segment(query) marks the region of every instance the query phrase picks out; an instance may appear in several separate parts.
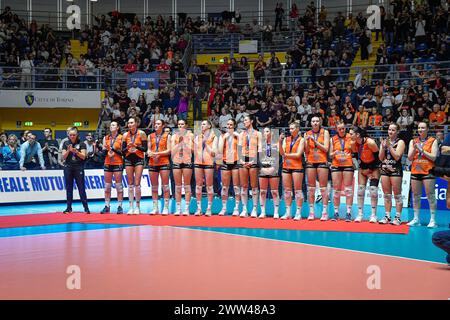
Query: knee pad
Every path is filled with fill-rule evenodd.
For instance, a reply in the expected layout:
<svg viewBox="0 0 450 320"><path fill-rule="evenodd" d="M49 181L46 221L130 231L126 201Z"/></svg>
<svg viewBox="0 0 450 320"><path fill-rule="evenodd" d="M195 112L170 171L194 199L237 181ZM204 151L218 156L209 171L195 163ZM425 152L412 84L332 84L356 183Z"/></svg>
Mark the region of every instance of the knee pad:
<svg viewBox="0 0 450 320"><path fill-rule="evenodd" d="M378 188L379 183L379 179L370 179L370 184L369 182L370 187L374 187Z"/></svg>
<svg viewBox="0 0 450 320"><path fill-rule="evenodd" d="M287 188L284 192L284 197L285 199L292 198L292 190L288 189Z"/></svg>
<svg viewBox="0 0 450 320"><path fill-rule="evenodd" d="M261 197L266 196L267 196L267 190L265 189L261 189L260 191L260 195Z"/></svg>
<svg viewBox="0 0 450 320"><path fill-rule="evenodd" d="M105 183L105 191L110 192L111 192L112 184L113 183Z"/></svg>
<svg viewBox="0 0 450 320"><path fill-rule="evenodd" d="M182 186L175 186L175 192L177 193L181 193L182 190Z"/></svg>
<svg viewBox="0 0 450 320"><path fill-rule="evenodd" d="M131 185L131 183L128 187L129 192L133 192L134 190L134 185Z"/></svg>
<svg viewBox="0 0 450 320"><path fill-rule="evenodd" d="M328 188L326 187L322 187L320 188L320 192L322 196L323 197L324 197L328 195Z"/></svg>
<svg viewBox="0 0 450 320"><path fill-rule="evenodd" d="M311 196L311 194L314 198L315 194L316 188L315 186L308 186L307 188L308 196Z"/></svg>
<svg viewBox="0 0 450 320"><path fill-rule="evenodd" d="M252 195L254 196L258 194L258 188L252 188Z"/></svg>
<svg viewBox="0 0 450 320"><path fill-rule="evenodd" d="M241 196L248 196L248 188L241 187L243 188L240 189L240 192ZM236 191L236 186L235 188L235 193Z"/></svg>
<svg viewBox="0 0 450 320"><path fill-rule="evenodd" d="M378 200L378 187L372 186L370 186L370 196L372 200Z"/></svg>
<svg viewBox="0 0 450 320"><path fill-rule="evenodd" d="M238 186L234 186L233 189L234 189L235 197L239 195L240 195L240 188Z"/></svg>
<svg viewBox="0 0 450 320"><path fill-rule="evenodd" d="M196 189L196 194L201 194L202 192L202 188L203 190L202 186L198 186L197 184L195 191Z"/></svg>
<svg viewBox="0 0 450 320"><path fill-rule="evenodd" d="M384 199L385 201L392 202L392 194L384 193Z"/></svg>
<svg viewBox="0 0 450 320"><path fill-rule="evenodd" d="M401 194L397 194L399 195L394 195L394 197L396 204L401 203L403 203L403 198Z"/></svg>
<svg viewBox="0 0 450 320"><path fill-rule="evenodd" d="M271 194L273 199L278 198L279 198L279 194L278 190L271 190Z"/></svg>
<svg viewBox="0 0 450 320"><path fill-rule="evenodd" d="M353 188L351 187L345 187L344 189L344 193L346 197L353 197Z"/></svg>
<svg viewBox="0 0 450 320"><path fill-rule="evenodd" d="M221 195L224 197L228 197L228 193L229 187L227 186L222 186Z"/></svg>
<svg viewBox="0 0 450 320"><path fill-rule="evenodd" d="M365 193L366 187L362 185L360 185L359 184L357 193L358 197L364 197L365 195Z"/></svg>
<svg viewBox="0 0 450 320"><path fill-rule="evenodd" d="M123 192L123 184L121 183L116 183L116 189L118 193Z"/></svg>
<svg viewBox="0 0 450 320"><path fill-rule="evenodd" d="M170 188L169 185L163 185L162 188L164 193L169 193L170 192Z"/></svg>
<svg viewBox="0 0 450 320"><path fill-rule="evenodd" d="M295 198L298 199L303 199L303 194L302 190L295 190Z"/></svg>
<svg viewBox="0 0 450 320"><path fill-rule="evenodd" d="M206 189L207 189L207 193L209 194L213 194L214 193L214 189L213 186L207 186Z"/></svg>
<svg viewBox="0 0 450 320"><path fill-rule="evenodd" d="M191 191L191 186L190 185L186 185L184 186L185 192L185 193L189 193L190 194L192 190Z"/></svg>

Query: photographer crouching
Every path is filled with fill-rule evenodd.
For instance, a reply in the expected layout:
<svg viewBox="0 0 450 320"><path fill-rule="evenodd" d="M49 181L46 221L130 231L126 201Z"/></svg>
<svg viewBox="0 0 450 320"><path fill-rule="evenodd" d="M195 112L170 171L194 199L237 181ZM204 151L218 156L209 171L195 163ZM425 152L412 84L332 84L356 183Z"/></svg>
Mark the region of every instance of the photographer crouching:
<svg viewBox="0 0 450 320"><path fill-rule="evenodd" d="M440 154L436 161L436 166L434 170L435 175L447 181L446 206L450 210L450 132L445 138L440 148ZM443 250L447 253L446 261L450 266L450 230L445 230L434 233L432 239L433 244Z"/></svg>

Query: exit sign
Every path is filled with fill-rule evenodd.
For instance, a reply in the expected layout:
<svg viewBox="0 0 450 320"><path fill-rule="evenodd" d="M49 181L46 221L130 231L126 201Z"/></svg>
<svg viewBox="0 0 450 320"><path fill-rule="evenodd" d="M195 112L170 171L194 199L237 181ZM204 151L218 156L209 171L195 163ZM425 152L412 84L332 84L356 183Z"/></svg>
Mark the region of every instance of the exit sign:
<svg viewBox="0 0 450 320"><path fill-rule="evenodd" d="M82 122L75 122L74 121L73 126L77 127L81 127L82 126Z"/></svg>
<svg viewBox="0 0 450 320"><path fill-rule="evenodd" d="M33 122L29 121L25 122L24 121L24 126L29 127L33 126Z"/></svg>

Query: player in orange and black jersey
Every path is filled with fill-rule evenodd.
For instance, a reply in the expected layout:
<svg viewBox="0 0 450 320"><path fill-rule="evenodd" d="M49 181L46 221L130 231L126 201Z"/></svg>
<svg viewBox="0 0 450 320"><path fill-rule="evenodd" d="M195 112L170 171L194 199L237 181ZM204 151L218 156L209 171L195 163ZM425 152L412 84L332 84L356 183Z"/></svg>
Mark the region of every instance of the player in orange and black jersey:
<svg viewBox="0 0 450 320"><path fill-rule="evenodd" d="M433 228L437 227L435 220L436 205L435 188L435 184L436 178L433 172L438 150L438 144L435 138L428 136L429 125L423 121L418 124L418 132L419 136L409 142L408 160L412 161L411 168L411 186L413 197L414 219L407 224L410 226L420 226L419 216L422 187L425 187L425 192L429 203L430 211L430 221L428 225L429 228Z"/></svg>
<svg viewBox="0 0 450 320"><path fill-rule="evenodd" d="M339 210L341 193L343 190L346 197L347 213L347 220L351 222L351 217L354 189L353 181L354 175L354 169L352 155L353 154L352 149L353 143L350 134L346 133L345 126L343 122L338 121L336 124L336 130L337 134L332 137L330 145L331 170L333 189L334 216L332 220L336 222L339 218Z"/></svg>
<svg viewBox="0 0 450 320"><path fill-rule="evenodd" d="M104 167L105 183L105 206L101 213L110 213L110 204L112 184L112 178L114 176L118 202L117 214L122 214L123 212L122 204L123 200L123 184L122 184L124 164L122 149L122 136L119 131L119 126L116 121L112 121L110 125L110 134L103 138L103 148L105 155Z"/></svg>
<svg viewBox="0 0 450 320"><path fill-rule="evenodd" d="M128 194L130 206L128 214L140 214L141 184L141 180L144 164L145 153L147 150L147 137L144 131L138 129L139 122L138 118L131 117L128 121L128 125L129 131L123 134L122 145L122 151L125 157L125 163L128 185ZM136 208L134 208L134 195L136 200Z"/></svg>
<svg viewBox="0 0 450 320"><path fill-rule="evenodd" d="M322 196L323 206L321 221L325 221L328 220L328 207L329 193L327 188L328 184L329 171L328 156L330 141L330 136L329 131L321 127L319 116L314 116L311 120L312 131L311 129L304 135L305 143L305 151L306 169L308 188L309 213L308 220L314 220L315 216L314 209L316 184L316 180L319 179L320 192Z"/></svg>
<svg viewBox="0 0 450 320"><path fill-rule="evenodd" d="M380 175L379 164L380 166L379 155L379 149L374 139L367 136L367 131L359 127L355 127L351 132L351 136L353 141L353 152L357 154L359 166L358 175L358 192L357 190L358 214L354 222L361 222L363 219L363 210L365 193L367 180L370 180L371 215L369 222L376 223L377 219L376 212L378 200L378 188Z"/></svg>

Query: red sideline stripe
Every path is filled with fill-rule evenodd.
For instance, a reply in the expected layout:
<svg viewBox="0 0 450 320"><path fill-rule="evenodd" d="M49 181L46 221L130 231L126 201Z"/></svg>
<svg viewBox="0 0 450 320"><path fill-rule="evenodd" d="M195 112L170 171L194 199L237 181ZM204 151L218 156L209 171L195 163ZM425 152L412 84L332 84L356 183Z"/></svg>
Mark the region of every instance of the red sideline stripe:
<svg viewBox="0 0 450 320"><path fill-rule="evenodd" d="M63 213L49 213L47 214L39 214L8 216L0 217L0 228L33 226L59 224L75 222L109 224L128 224L141 225L164 226L205 227L238 228L267 229L296 230L348 232L377 233L402 234L408 234L409 228L405 223L400 226L374 224L367 222L358 223L341 221L337 222L329 221L323 222L318 219L311 221L304 219L300 221L286 220L275 220L271 218L260 219L225 216L200 217L194 216L175 216L171 215L165 216L158 215L152 216L145 214L138 215L96 214L87 215L83 213L61 214Z"/></svg>

